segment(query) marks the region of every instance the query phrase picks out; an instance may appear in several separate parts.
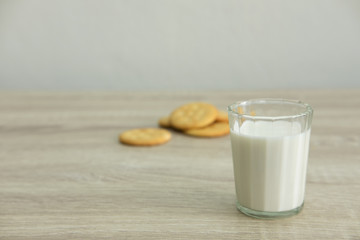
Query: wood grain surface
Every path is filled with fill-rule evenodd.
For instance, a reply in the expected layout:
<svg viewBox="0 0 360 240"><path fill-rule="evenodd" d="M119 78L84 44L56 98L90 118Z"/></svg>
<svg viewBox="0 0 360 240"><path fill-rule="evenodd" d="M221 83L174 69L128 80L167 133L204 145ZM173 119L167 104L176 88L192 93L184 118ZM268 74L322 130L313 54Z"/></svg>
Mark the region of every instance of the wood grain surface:
<svg viewBox="0 0 360 240"><path fill-rule="evenodd" d="M0 92L0 239L251 239L360 239L360 90L306 90L301 91L215 92L107 92L70 93L48 92ZM299 215L290 218L275 220L260 220L248 217L236 210L235 203L235 193L229 136L213 139L202 139L186 136L173 131L173 139L165 145L154 147L132 147L119 144L117 138L122 131L138 127L155 127L159 118L166 115L179 105L193 101L207 101L225 110L226 106L236 101L260 97L277 97L303 100L314 106L314 114L307 179L305 207Z"/></svg>

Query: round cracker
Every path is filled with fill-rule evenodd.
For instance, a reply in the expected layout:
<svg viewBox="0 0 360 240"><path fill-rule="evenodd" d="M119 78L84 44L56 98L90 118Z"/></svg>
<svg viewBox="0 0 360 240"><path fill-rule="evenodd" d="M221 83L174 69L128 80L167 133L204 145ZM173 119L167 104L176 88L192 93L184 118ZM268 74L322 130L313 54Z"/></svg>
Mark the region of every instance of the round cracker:
<svg viewBox="0 0 360 240"><path fill-rule="evenodd" d="M171 117L168 116L160 118L158 122L159 126L166 128L170 128L171 126L170 122L170 118Z"/></svg>
<svg viewBox="0 0 360 240"><path fill-rule="evenodd" d="M136 128L138 129L133 129L126 131L119 135L119 141L122 143L130 145L139 146L150 146L162 144L168 142L171 138L171 134L168 130L156 128Z"/></svg>
<svg viewBox="0 0 360 240"><path fill-rule="evenodd" d="M184 133L185 133L192 136L201 137L217 137L226 135L230 133L230 131L229 124L224 122L216 122L208 126L203 128L197 129L192 129L184 131Z"/></svg>
<svg viewBox="0 0 360 240"><path fill-rule="evenodd" d="M194 103L189 103L181 106L176 109L171 113L170 118L170 122L171 126L177 129L184 130L196 128L201 128L211 124L215 121L218 114L216 107L212 105L207 103L197 102L192 102Z"/></svg>
<svg viewBox="0 0 360 240"><path fill-rule="evenodd" d="M228 113L224 111L218 111L218 114L216 118L216 122L228 122Z"/></svg>

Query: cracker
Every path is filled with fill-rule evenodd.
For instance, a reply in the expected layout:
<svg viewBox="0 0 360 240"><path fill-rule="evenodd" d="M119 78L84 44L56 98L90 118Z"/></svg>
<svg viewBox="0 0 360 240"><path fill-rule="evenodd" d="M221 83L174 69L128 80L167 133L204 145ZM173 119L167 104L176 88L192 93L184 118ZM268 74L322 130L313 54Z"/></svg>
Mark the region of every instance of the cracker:
<svg viewBox="0 0 360 240"><path fill-rule="evenodd" d="M218 114L216 118L216 122L228 122L228 113L224 111L218 111Z"/></svg>
<svg viewBox="0 0 360 240"><path fill-rule="evenodd" d="M168 142L171 138L171 134L168 130L156 128L136 128L138 129L133 129L126 131L119 135L119 141L122 143L137 146L150 146L162 144Z"/></svg>
<svg viewBox="0 0 360 240"><path fill-rule="evenodd" d="M198 137L218 137L226 135L230 133L230 131L229 124L224 122L216 122L206 127L198 129L192 129L184 131L186 134Z"/></svg>
<svg viewBox="0 0 360 240"><path fill-rule="evenodd" d="M166 128L170 128L171 126L170 122L170 118L169 116L165 116L165 117L160 118L158 122L159 126Z"/></svg>
<svg viewBox="0 0 360 240"><path fill-rule="evenodd" d="M197 102L192 102L194 103L189 103L179 107L172 112L170 116L170 122L171 126L175 128L180 130L184 130L196 128L201 128L211 124L215 121L218 114L217 108L212 105L207 103Z"/></svg>

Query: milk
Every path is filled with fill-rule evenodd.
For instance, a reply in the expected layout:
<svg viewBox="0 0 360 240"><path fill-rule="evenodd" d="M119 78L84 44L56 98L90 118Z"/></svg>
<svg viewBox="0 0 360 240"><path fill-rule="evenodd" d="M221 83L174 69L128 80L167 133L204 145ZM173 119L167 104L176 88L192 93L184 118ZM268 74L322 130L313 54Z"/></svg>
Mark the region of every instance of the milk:
<svg viewBox="0 0 360 240"><path fill-rule="evenodd" d="M233 156L235 181L237 198L239 204L244 207L259 211L274 212L286 211L294 209L302 205L304 200L306 173L309 147L310 129L301 133L301 127L298 122L278 121L273 122L269 121L250 121L246 120L240 127L236 121L234 126L231 129L231 140Z"/></svg>

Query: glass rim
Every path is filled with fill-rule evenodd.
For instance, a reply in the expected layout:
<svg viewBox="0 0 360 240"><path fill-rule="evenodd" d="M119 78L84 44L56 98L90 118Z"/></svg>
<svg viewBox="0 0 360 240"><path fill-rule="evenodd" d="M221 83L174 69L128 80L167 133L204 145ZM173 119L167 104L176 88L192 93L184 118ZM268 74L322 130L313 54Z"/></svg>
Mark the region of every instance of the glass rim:
<svg viewBox="0 0 360 240"><path fill-rule="evenodd" d="M238 101L232 104L227 107L228 113L230 113L239 117L240 116L243 118L247 119L260 120L258 119L269 120L273 120L292 119L301 117L305 116L309 116L313 114L313 110L311 106L308 104L299 100L295 100L280 98L255 98L253 99L249 99L245 101ZM252 115L238 112L233 110L235 106L239 107L251 103L256 103L264 103L268 102L279 103L285 103L296 104L296 105L304 107L305 110L297 114L289 115L270 116Z"/></svg>

